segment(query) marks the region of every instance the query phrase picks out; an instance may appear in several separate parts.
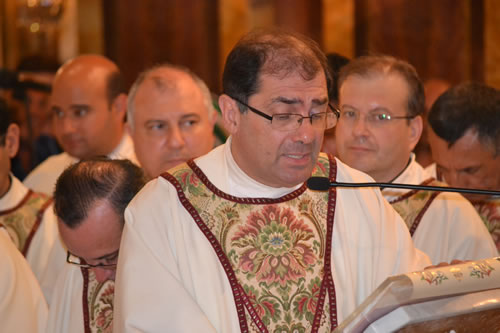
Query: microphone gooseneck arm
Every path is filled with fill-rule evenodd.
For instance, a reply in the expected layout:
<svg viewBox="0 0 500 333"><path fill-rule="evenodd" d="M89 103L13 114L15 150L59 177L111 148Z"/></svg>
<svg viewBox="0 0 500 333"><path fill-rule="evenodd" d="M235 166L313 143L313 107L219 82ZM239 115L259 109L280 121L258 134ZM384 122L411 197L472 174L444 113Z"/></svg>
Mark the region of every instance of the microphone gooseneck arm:
<svg viewBox="0 0 500 333"><path fill-rule="evenodd" d="M439 186L417 185L408 184L388 183L371 182L363 183L330 182L329 178L323 177L310 177L307 181L307 187L312 190L327 191L331 187L361 188L368 187L390 188L405 189L422 190L446 192L453 192L486 195L500 196L500 191L472 189Z"/></svg>

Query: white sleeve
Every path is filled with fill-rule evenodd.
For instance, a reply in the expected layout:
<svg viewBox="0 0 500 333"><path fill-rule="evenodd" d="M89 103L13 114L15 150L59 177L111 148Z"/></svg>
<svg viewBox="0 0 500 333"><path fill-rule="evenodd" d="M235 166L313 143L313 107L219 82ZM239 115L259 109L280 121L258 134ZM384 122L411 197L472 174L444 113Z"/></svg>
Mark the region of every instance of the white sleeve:
<svg viewBox="0 0 500 333"><path fill-rule="evenodd" d="M180 222L174 220L168 207L176 204L167 201L168 193L160 191L156 180L148 184L131 203L125 212L125 225L122 237L115 288L114 332L163 332L167 331L176 332L215 332L215 330L197 303L186 289L180 275L175 254L175 245L169 243L169 224Z"/></svg>
<svg viewBox="0 0 500 333"><path fill-rule="evenodd" d="M0 323L1 331L6 333L15 332L45 332L45 328L47 317L47 306L37 282L26 261L11 241L7 233L0 227Z"/></svg>

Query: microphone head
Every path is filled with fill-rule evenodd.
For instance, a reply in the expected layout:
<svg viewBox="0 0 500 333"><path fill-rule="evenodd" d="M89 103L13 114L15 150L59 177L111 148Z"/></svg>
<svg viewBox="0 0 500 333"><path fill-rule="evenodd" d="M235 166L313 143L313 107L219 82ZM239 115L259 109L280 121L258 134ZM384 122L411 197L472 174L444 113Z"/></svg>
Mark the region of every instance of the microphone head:
<svg viewBox="0 0 500 333"><path fill-rule="evenodd" d="M310 177L307 181L307 187L312 190L321 191L328 191L330 188L330 182L329 178L325 177Z"/></svg>

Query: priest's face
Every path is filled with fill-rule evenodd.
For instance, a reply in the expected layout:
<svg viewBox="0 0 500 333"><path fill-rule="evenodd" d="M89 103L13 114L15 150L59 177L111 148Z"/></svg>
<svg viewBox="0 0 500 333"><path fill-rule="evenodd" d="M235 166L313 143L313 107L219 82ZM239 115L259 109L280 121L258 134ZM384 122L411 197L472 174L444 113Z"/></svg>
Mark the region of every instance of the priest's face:
<svg viewBox="0 0 500 333"><path fill-rule="evenodd" d="M213 131L217 114L215 110L208 110L202 91L190 76L176 69L160 68L151 73L138 88L134 101L133 115L130 127L136 155L142 167L150 178L156 177L167 170L192 158L198 157L207 153L213 148L215 139ZM162 82L159 87L158 80Z"/></svg>
<svg viewBox="0 0 500 333"><path fill-rule="evenodd" d="M74 157L81 159L102 155L107 155L113 151L122 138L124 125L126 96L124 94L120 95L110 104L108 97L108 91L107 82L109 71L101 68L94 68L89 66L86 70L64 72L56 78L53 85L51 97L51 109L54 132L57 140L65 152Z"/></svg>
<svg viewBox="0 0 500 333"><path fill-rule="evenodd" d="M397 117L407 116L408 86L405 80L399 74L388 74L365 77L354 75L349 76L342 84L339 90L339 106L341 113L336 129L336 144L338 156L343 162L356 169L363 171L378 181L389 181L393 179L406 167L412 150L420 137L422 129L422 120L420 116L409 120L402 118L387 120L386 116Z"/></svg>
<svg viewBox="0 0 500 333"><path fill-rule="evenodd" d="M496 154L496 147L484 143L480 141L477 131L469 130L450 147L448 143L429 129L429 141L431 148L433 158L436 163L436 167L438 176L452 186L457 187L497 190L500 188L500 155ZM482 198L482 196L468 194L467 197L472 200Z"/></svg>
<svg viewBox="0 0 500 333"><path fill-rule="evenodd" d="M74 228L70 228L59 219L58 224L60 234L63 241L71 255L80 259L80 262L92 265L113 265L117 263L121 236L123 225L123 217L117 215L107 200L104 199L93 204L90 209L86 218L78 225ZM97 281L102 282L115 279L116 266L104 268L92 268L96 276Z"/></svg>
<svg viewBox="0 0 500 333"><path fill-rule="evenodd" d="M313 127L308 119L304 119L298 128L289 130L280 130L271 125L271 121L249 110L241 114L236 103L233 99L221 106L224 112L228 111L234 118L224 115L226 126L232 135L232 153L237 164L245 173L258 182L273 187L293 187L307 180L310 176L317 159L323 138L324 128ZM316 113L328 111L328 99L325 75L320 71L312 80L305 81L298 73L292 73L285 76L262 74L259 79L259 91L250 97L247 102L248 105L270 116L281 114L296 114L306 117ZM229 100L226 95L223 99Z"/></svg>

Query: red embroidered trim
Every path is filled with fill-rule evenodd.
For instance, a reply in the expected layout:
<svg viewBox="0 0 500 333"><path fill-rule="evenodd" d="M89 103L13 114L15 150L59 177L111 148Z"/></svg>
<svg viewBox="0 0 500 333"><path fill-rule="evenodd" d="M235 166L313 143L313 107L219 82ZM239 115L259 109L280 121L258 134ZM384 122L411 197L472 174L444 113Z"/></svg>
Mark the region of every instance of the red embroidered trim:
<svg viewBox="0 0 500 333"><path fill-rule="evenodd" d="M434 200L441 192L433 192L430 197L413 222L411 227L409 230L411 236L413 236L423 217L426 212ZM422 190L412 190L408 192L395 199L390 201L390 204L396 203L407 199L421 191ZM431 183L431 182L435 180L434 178L429 178L421 183L420 185L427 185Z"/></svg>
<svg viewBox="0 0 500 333"><path fill-rule="evenodd" d="M330 313L331 331L338 326L337 317L336 296L334 283L331 268L331 261L332 241L334 220L336 204L336 187L330 187L329 192L327 219L327 227L324 268L324 275L320 290L319 298L311 332L318 332L321 322L321 316L323 312L326 291L328 291L328 295L330 304ZM328 155L330 164L329 169L329 177L330 181L336 181L337 166L332 155Z"/></svg>
<svg viewBox="0 0 500 333"><path fill-rule="evenodd" d="M42 206L38 212L37 214L37 218L28 237L27 237L22 253L25 257L27 253L31 242L33 238L41 223L45 210L49 207L53 200L52 198L49 198Z"/></svg>
<svg viewBox="0 0 500 333"><path fill-rule="evenodd" d="M400 201L402 201L408 198L421 191L422 190L417 190L412 190L388 202L391 204L396 203ZM436 179L432 178L431 178L422 182L420 185L427 185ZM435 192L438 193L442 193L440 192Z"/></svg>
<svg viewBox="0 0 500 333"><path fill-rule="evenodd" d="M246 198L236 197L226 193L222 191L216 187L209 181L207 177L200 168L196 165L192 159L187 162L188 165L200 179L206 187L218 196L227 200L239 203L246 204L252 204L256 205L263 204L270 204L286 202L295 198L302 194L307 188L305 182L301 187L294 191L282 197L274 199L266 198Z"/></svg>
<svg viewBox="0 0 500 333"><path fill-rule="evenodd" d="M431 204L434 200L441 192L434 192L424 206L418 215L415 219L413 224L409 231L410 231L410 234L412 237L421 221L426 211L427 211Z"/></svg>
<svg viewBox="0 0 500 333"><path fill-rule="evenodd" d="M30 189L29 189L27 194L25 196L17 205L12 208L2 211L0 211L0 215L3 215L8 214L18 209L26 203L26 202L29 198L34 192Z"/></svg>
<svg viewBox="0 0 500 333"><path fill-rule="evenodd" d="M84 332L87 333L91 333L90 324L90 320L88 302L88 285L89 283L88 268L81 268L82 273L84 282L83 283L82 302L83 310L84 328Z"/></svg>
<svg viewBox="0 0 500 333"><path fill-rule="evenodd" d="M245 333L249 332L243 307L247 308L254 319L254 317L259 322L258 327L263 329L267 332L266 328L247 299L245 301L243 298L244 293L231 266L231 265L220 244L216 238L203 221L196 210L188 200L184 194L181 185L173 176L168 173L165 173L161 175L172 184L176 188L180 202L193 218L195 222L210 243L214 249L218 258L222 265L231 286L234 299L239 320L240 330ZM251 308L254 311L250 311Z"/></svg>

